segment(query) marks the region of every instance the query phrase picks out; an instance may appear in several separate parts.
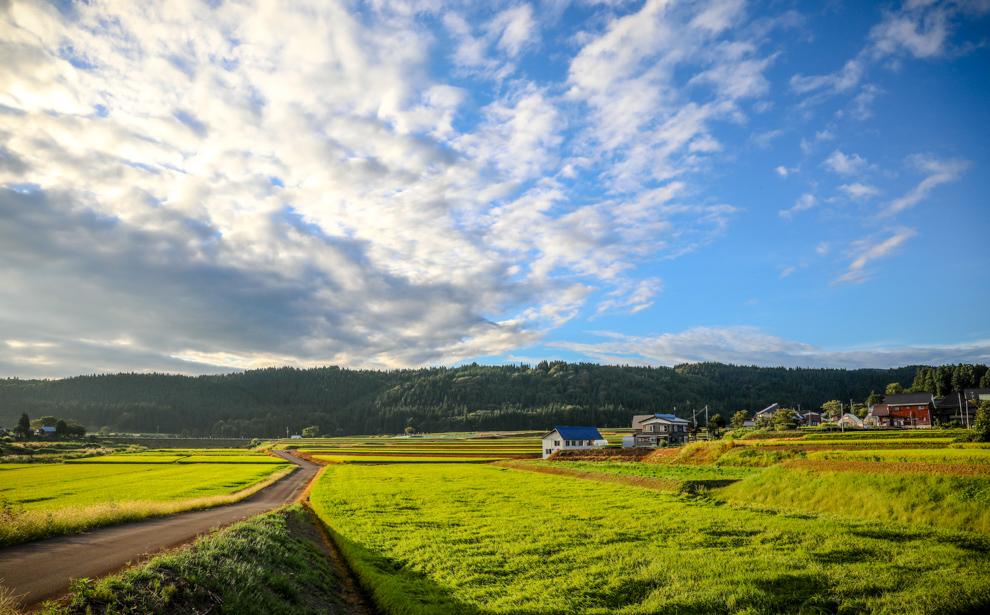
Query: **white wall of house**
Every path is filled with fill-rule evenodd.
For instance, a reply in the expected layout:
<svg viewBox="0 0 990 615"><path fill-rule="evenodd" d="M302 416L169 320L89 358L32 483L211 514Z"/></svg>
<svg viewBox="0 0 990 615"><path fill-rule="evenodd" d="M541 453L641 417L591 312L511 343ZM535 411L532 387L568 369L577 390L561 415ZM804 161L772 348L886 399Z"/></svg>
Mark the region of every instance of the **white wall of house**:
<svg viewBox="0 0 990 615"><path fill-rule="evenodd" d="M587 450L601 448L602 444L598 443L594 440L566 440L555 430L543 438L542 443L542 455L544 459L559 450Z"/></svg>

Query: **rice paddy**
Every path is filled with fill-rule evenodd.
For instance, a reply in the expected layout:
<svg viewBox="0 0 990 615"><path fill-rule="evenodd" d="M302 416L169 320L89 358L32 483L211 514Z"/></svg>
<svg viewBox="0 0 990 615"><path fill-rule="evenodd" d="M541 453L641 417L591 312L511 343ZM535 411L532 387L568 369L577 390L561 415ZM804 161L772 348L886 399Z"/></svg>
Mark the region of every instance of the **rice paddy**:
<svg viewBox="0 0 990 615"><path fill-rule="evenodd" d="M794 514L771 507L726 506L713 499L684 496L583 478L519 471L499 466L454 464L412 465L380 466L330 466L312 493L312 505L332 532L344 554L381 609L387 613L507 613L580 612L585 613L867 611L900 612L976 612L989 606L990 540L976 532L940 530L930 523L912 525L808 513ZM691 476L691 468L638 469L645 473ZM728 490L767 472L755 469ZM618 471L618 464L590 464Z"/></svg>
<svg viewBox="0 0 990 615"><path fill-rule="evenodd" d="M204 508L237 501L289 472L290 465L278 459L260 455L252 462L222 462L197 460L197 455L136 454L132 455L113 455L68 461L60 464L1 464L0 472L0 546L47 536L84 530L93 527L197 508ZM127 458L124 462L115 461L114 457Z"/></svg>

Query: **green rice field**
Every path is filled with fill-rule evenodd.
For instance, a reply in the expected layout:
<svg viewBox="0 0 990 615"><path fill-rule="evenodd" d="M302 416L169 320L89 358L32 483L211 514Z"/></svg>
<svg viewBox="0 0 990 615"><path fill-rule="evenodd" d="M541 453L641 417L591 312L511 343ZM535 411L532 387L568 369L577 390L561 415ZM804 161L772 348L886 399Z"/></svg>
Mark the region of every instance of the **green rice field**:
<svg viewBox="0 0 990 615"><path fill-rule="evenodd" d="M292 465L270 457L261 462L233 463L197 462L195 455L174 456L146 455L151 461L134 461L139 455L120 455L132 459L125 463L106 462L115 455L54 464L0 464L0 546L47 536L84 530L93 527L197 508L204 508L236 501L290 471Z"/></svg>
<svg viewBox="0 0 990 615"><path fill-rule="evenodd" d="M690 497L584 478L543 474L489 465L444 464L397 466L330 466L312 493L312 505L329 528L347 560L385 613L469 613L846 612L978 612L990 607L990 537L958 526L788 511L771 503L736 505L711 497ZM611 463L608 471L692 476L690 468L620 470ZM725 489L740 487L771 470L755 470Z"/></svg>

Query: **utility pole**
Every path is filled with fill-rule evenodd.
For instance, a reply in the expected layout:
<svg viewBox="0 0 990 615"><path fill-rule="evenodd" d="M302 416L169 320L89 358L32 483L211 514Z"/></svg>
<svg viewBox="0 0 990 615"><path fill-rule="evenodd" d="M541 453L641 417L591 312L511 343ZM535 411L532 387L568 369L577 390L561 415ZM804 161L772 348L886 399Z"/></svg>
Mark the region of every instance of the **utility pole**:
<svg viewBox="0 0 990 615"><path fill-rule="evenodd" d="M969 421L968 404L968 400L966 400L965 413L965 421L967 430L970 426ZM961 392L957 392L959 403L960 409L962 410L963 401Z"/></svg>

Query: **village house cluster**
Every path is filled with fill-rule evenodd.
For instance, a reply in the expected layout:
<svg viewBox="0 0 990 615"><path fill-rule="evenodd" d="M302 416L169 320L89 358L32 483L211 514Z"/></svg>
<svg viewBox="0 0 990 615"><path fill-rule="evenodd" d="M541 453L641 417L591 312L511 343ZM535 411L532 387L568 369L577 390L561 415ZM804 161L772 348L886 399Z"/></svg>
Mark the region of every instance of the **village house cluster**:
<svg viewBox="0 0 990 615"><path fill-rule="evenodd" d="M818 411L794 412L795 426L816 427L829 424L842 429L888 428L893 429L928 428L939 425L956 424L966 426L970 425L980 402L990 400L990 388L968 389L937 398L930 393L907 393L886 395L882 402L870 405L865 418L848 411L830 419ZM690 439L692 422L669 413L634 415L631 422L632 433L622 437L622 448L657 448L685 443ZM608 442L595 426L556 426L542 437L543 459L560 451L591 450L607 447ZM771 424L775 415L783 409L778 402L756 412L743 427L757 427Z"/></svg>

